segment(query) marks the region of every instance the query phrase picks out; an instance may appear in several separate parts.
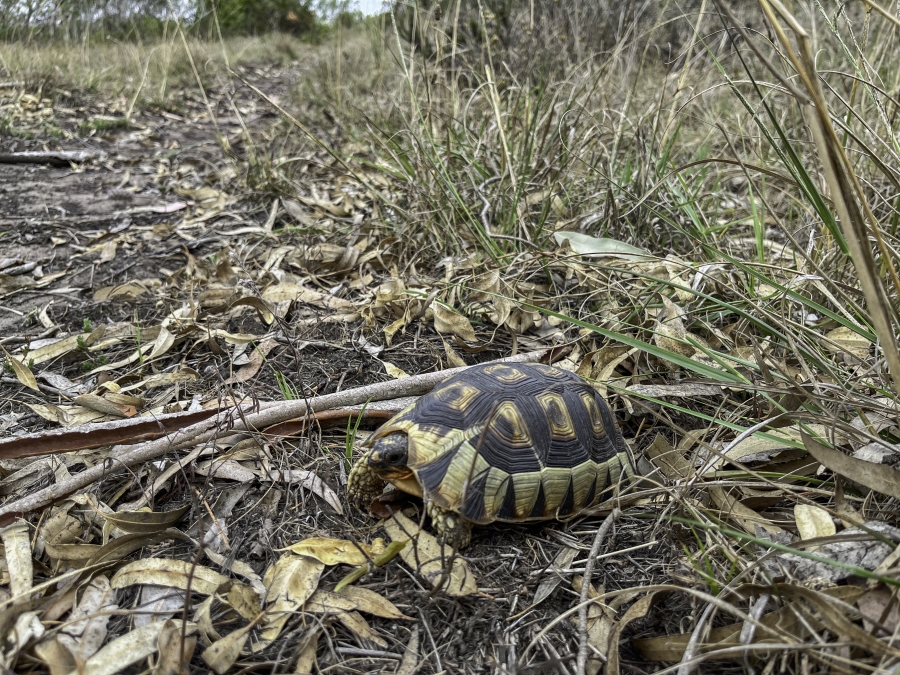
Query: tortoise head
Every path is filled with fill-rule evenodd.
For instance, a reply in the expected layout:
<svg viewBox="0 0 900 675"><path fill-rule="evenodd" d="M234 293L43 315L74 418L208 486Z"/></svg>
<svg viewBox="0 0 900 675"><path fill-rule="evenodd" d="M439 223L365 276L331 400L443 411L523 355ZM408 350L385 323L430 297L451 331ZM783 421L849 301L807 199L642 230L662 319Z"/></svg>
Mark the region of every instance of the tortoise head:
<svg viewBox="0 0 900 675"><path fill-rule="evenodd" d="M390 481L409 477L411 472L407 465L408 457L408 435L403 432L393 432L375 440L368 461L369 468L381 478Z"/></svg>

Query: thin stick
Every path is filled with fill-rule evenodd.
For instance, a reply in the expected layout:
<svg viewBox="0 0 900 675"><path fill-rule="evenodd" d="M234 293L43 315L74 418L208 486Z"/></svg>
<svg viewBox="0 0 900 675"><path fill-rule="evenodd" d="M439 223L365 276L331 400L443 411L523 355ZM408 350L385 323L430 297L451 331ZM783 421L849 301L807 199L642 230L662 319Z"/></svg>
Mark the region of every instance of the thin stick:
<svg viewBox="0 0 900 675"><path fill-rule="evenodd" d="M585 568L581 591L581 595L578 612L579 622L579 646L575 674L584 675L586 671L586 667L588 648L588 628L587 624L588 604L588 595L590 590L593 570L595 560L599 554L599 549L612 525L621 515L620 509L615 508L606 518L596 533Z"/></svg>
<svg viewBox="0 0 900 675"><path fill-rule="evenodd" d="M101 479L116 468L124 468L156 458L170 451L185 449L224 436L247 431L256 431L313 412L363 403L369 400L383 400L426 393L448 377L466 369L461 367L371 385L305 400L294 400L260 405L260 412L249 414L253 407L249 404L227 409L212 417L155 440L136 445L61 482L0 506L0 524L9 514L24 514L49 505ZM551 351L546 349L497 360L501 362L536 362Z"/></svg>

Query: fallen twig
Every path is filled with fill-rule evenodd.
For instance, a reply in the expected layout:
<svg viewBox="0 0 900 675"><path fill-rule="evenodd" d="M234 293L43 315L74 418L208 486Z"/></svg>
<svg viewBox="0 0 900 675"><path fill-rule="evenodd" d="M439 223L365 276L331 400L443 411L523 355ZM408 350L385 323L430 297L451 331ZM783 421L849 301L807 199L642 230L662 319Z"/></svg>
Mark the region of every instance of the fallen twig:
<svg viewBox="0 0 900 675"><path fill-rule="evenodd" d="M55 454L122 444L132 444L156 439L216 415L218 410L209 410L174 413L152 417L126 418L120 420L55 429L11 438L0 441L0 459L10 459Z"/></svg>
<svg viewBox="0 0 900 675"><path fill-rule="evenodd" d="M588 649L588 628L587 624L588 604L588 598L591 587L591 580L595 561L599 554L599 549L612 525L621 515L621 511L616 507L606 518L597 531L585 567L578 612L579 624L579 646L575 671L576 675L585 675Z"/></svg>
<svg viewBox="0 0 900 675"><path fill-rule="evenodd" d="M71 163L81 163L96 158L96 154L83 151L50 151L46 152L38 151L21 152L0 154L0 163L7 164L44 164L63 167L67 166Z"/></svg>
<svg viewBox="0 0 900 675"><path fill-rule="evenodd" d="M426 393L449 376L466 369L466 367L445 370L371 385L305 400L296 400L261 404L259 412L251 413L254 406L248 403L238 407L229 408L209 418L155 440L143 443L119 453L114 449L106 460L54 485L0 506L0 526L12 516L24 514L36 509L45 507L60 499L101 479L116 468L127 467L156 458L168 452L207 442L214 438L240 432L262 430L275 424L312 412L363 403L370 400L383 400ZM496 361L515 362L536 362L551 351L539 350Z"/></svg>

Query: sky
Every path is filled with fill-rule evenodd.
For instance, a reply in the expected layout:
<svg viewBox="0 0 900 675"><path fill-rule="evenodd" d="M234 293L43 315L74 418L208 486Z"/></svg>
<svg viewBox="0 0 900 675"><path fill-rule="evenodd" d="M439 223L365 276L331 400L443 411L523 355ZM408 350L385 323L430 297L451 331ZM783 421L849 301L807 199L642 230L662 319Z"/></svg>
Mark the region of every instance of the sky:
<svg viewBox="0 0 900 675"><path fill-rule="evenodd" d="M374 14L379 12L382 7L383 0L356 0L359 8L364 14Z"/></svg>

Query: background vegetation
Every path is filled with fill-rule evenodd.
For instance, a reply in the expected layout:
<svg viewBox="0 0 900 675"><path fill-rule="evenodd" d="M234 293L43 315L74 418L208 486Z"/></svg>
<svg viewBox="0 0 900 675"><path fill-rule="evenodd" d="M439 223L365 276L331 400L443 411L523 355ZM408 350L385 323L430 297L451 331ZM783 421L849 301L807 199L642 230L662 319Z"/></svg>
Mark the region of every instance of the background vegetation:
<svg viewBox="0 0 900 675"><path fill-rule="evenodd" d="M897 527L897 405L900 388L900 239L900 56L897 11L872 2L640 2L536 0L426 1L395 3L392 11L367 19L299 2L224 2L192 6L174 18L161 3L88 4L1 4L8 41L0 45L2 75L36 86L113 93L131 105L179 112L185 89L232 91L250 86L235 74L236 64L278 63L301 74L283 97L253 89L275 115L274 126L247 128L239 147L224 144L239 189L259 200L299 200L319 215L275 227L279 242L391 253L359 271L323 272L322 290L361 303L359 332L388 346L393 335L414 334L421 322L449 325L432 303L458 318L448 355L485 346L508 350L560 342L578 345L572 367L601 383L615 404L648 474L633 517L655 533L659 523L673 523L665 581L676 578L689 598L671 609L685 634L680 657L694 665L709 654L687 644L722 612L752 625L750 603L765 610L777 579L781 608L802 615L803 626L768 625L787 656L769 659L766 672L878 671L898 658L880 637L860 647L861 607L818 594L820 574L768 565L776 551L810 559L802 541L876 523ZM828 559L825 569L851 566L890 596L898 586L891 569ZM873 443L893 457L880 465L856 455ZM804 517L822 512L828 527L810 530ZM240 249L241 269L253 267L255 251ZM481 342L476 347L460 325L474 327ZM793 592L817 606L805 614ZM735 448L752 436L754 452ZM314 49L296 36L321 41Z"/></svg>

